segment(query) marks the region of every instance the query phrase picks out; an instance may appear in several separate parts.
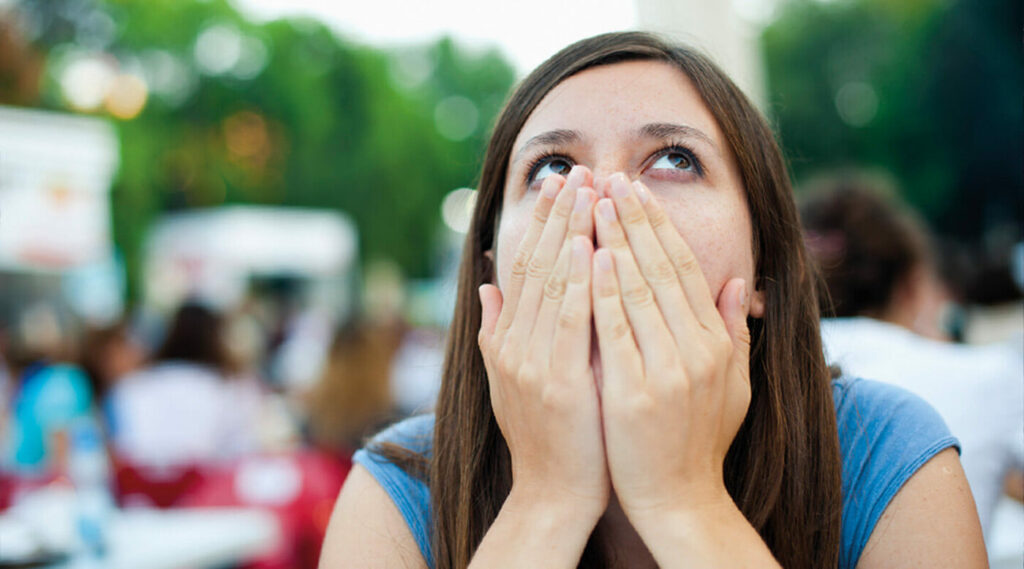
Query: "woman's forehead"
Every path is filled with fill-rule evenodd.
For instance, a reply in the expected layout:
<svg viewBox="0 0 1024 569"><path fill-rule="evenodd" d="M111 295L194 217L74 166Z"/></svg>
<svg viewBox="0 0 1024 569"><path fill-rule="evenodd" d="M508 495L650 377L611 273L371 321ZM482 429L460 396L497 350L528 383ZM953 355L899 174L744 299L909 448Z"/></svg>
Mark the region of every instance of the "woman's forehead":
<svg viewBox="0 0 1024 569"><path fill-rule="evenodd" d="M674 65L659 61L645 60L625 62L591 68L570 77L558 84L544 97L525 122L514 143L511 158L531 139L549 132L574 132L585 138L589 134L631 136L644 124L676 124L701 131L717 144L722 139L716 122L688 76Z"/></svg>

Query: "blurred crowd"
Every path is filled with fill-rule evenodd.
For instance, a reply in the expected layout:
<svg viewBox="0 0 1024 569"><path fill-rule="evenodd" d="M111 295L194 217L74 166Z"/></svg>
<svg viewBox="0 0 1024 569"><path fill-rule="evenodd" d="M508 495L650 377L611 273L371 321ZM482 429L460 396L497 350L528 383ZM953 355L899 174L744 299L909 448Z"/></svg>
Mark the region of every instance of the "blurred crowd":
<svg viewBox="0 0 1024 569"><path fill-rule="evenodd" d="M350 455L383 424L428 407L439 384L441 335L430 327L409 328L394 312L353 317L337 327L324 315L284 303L253 299L225 312L199 300L188 299L161 320L142 315L91 329L75 323L55 304L30 304L0 335L0 511L43 489L64 485L80 486L75 462L96 446L83 433L98 434L112 501L124 508L155 508L240 506L264 508L277 516L282 533L280 546L252 563L252 567L314 567L333 502L350 465Z"/></svg>
<svg viewBox="0 0 1024 569"><path fill-rule="evenodd" d="M351 466L350 455L387 422L430 409L441 379L443 332L439 326L410 326L402 315L401 285L368 284L362 307L343 319L294 300L290 285L277 284L270 295L254 294L226 310L192 297L161 317L142 311L105 326L89 327L75 321L56 303L30 302L14 311L17 316L0 329L0 508L5 508L46 487L82 484L81 454L100 452L111 500L122 508L257 507L272 512L281 527L281 542L247 567L314 567L335 496ZM822 326L826 355L838 372L889 382L920 394L940 412L961 443L962 459L990 548L998 548L999 522L1000 503L1017 500L1017 518L1024 493L1024 348L1022 304L1022 247L1007 248L1003 264L980 266L943 248L885 179L861 173L844 173L810 183L799 192L807 247L822 272Z"/></svg>

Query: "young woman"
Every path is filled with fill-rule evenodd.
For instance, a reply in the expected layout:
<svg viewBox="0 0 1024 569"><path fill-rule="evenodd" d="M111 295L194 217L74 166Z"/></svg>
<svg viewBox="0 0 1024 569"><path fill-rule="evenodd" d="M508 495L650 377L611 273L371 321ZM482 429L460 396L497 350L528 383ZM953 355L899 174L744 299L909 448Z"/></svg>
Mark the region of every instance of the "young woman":
<svg viewBox="0 0 1024 569"><path fill-rule="evenodd" d="M583 40L557 54L528 76L512 96L496 125L485 159L474 218L464 253L457 304L436 414L399 423L356 457L358 464L339 497L320 567L552 567L827 567L984 566L986 556L953 439L932 410L904 392L866 381L831 380L821 351L813 272L807 261L782 157L765 122L728 78L704 57L645 34L615 33Z"/></svg>

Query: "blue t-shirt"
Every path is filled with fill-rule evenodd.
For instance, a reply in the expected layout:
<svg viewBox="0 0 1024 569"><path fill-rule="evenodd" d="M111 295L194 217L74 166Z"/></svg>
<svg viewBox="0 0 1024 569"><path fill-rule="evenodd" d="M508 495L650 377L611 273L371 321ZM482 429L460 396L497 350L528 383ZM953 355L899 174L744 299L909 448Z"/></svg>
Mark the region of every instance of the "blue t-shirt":
<svg viewBox="0 0 1024 569"><path fill-rule="evenodd" d="M907 391L891 385L872 381L843 378L832 382L842 462L842 520L839 569L854 569L875 525L891 500L906 481L925 463L942 450L959 445L939 415L923 400ZM429 567L433 567L433 556L430 538L429 490L426 484L365 448L355 453L354 460L368 470L389 495L403 516ZM433 415L424 415L405 420L382 432L375 440L392 442L422 454L429 454L432 442Z"/></svg>

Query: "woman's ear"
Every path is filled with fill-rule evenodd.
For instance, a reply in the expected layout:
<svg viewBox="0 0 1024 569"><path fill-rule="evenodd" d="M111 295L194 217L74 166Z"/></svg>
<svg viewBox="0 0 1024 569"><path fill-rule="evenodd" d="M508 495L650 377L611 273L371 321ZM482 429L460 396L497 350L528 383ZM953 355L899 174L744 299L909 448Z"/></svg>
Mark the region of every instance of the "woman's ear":
<svg viewBox="0 0 1024 569"><path fill-rule="evenodd" d="M493 248L484 251L483 255L487 263L487 271L490 276L490 284L497 286L497 271L496 269L497 265Z"/></svg>
<svg viewBox="0 0 1024 569"><path fill-rule="evenodd" d="M750 300L749 317L760 318L764 317L765 308L764 291L756 289L751 292Z"/></svg>

